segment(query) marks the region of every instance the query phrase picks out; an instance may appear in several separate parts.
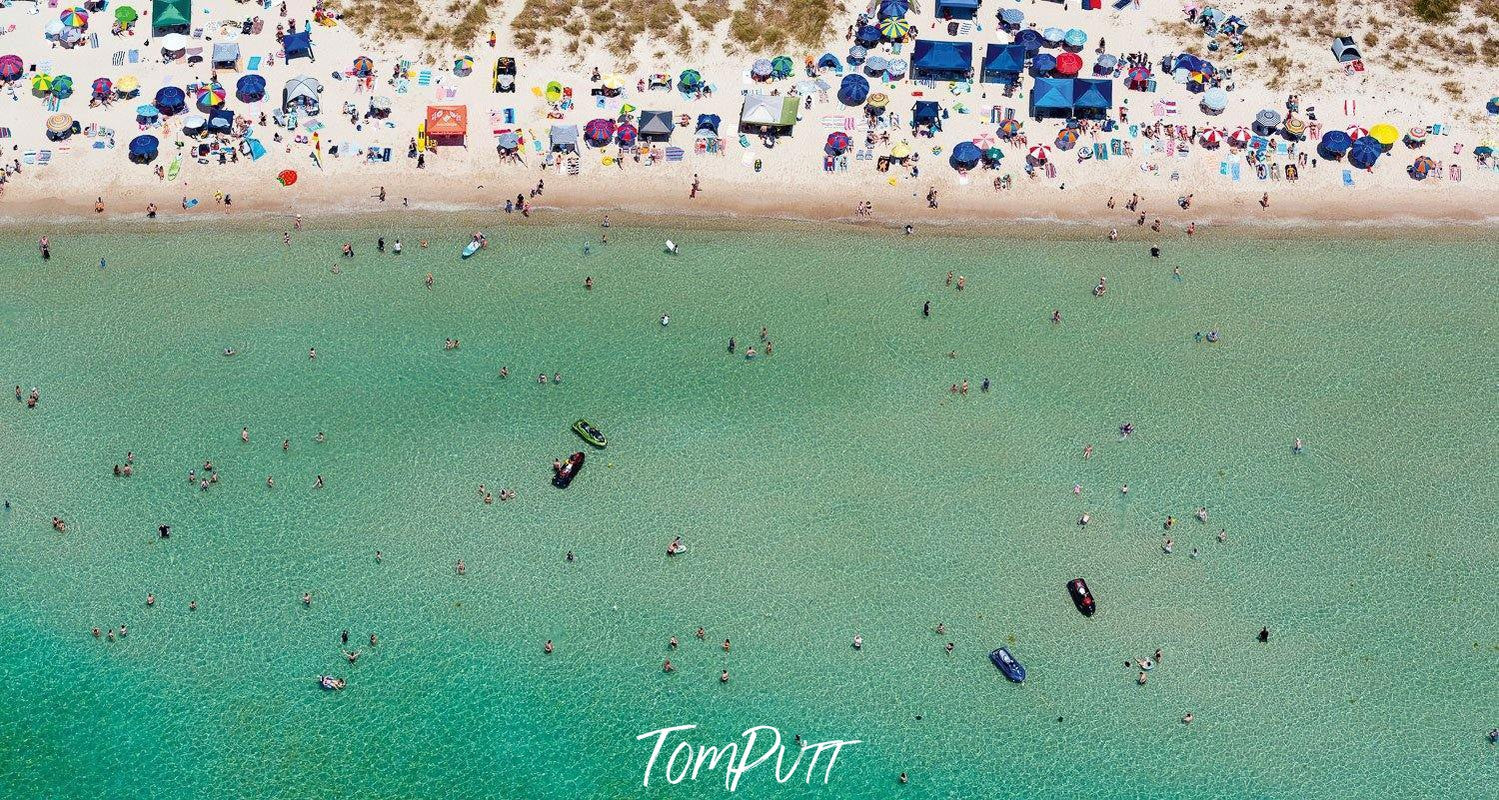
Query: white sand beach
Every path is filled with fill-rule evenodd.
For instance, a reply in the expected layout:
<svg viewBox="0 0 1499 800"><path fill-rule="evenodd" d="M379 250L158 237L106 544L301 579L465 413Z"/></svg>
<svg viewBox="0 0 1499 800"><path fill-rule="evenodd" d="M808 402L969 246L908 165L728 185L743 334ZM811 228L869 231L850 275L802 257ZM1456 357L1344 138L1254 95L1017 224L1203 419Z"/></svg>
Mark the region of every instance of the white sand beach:
<svg viewBox="0 0 1499 800"><path fill-rule="evenodd" d="M1499 27L1489 3L1467 4L1441 23L1394 19L1412 37L1470 51L1429 64L1402 52L1387 30L1395 11L1354 4L1309 19L1287 18L1273 2L1238 0L1207 12L1217 35L1206 36L1197 4L1152 0L1095 9L1068 3L985 0L968 21L938 19L930 1L905 5L909 34L869 44L862 64L848 59L861 12L878 28L891 0L835 8L821 43L755 51L736 42L733 17L683 6L676 30L644 31L625 56L619 43L587 32L537 38L537 4L509 1L455 20L434 5L409 24L445 26L440 37L400 34L379 23L391 4L362 8L363 32L304 0L269 5L215 0L125 1L69 17L66 4L14 3L0 10L0 52L22 66L4 90L4 161L20 169L0 186L0 217L13 221L93 215L97 198L108 215L140 216L152 202L162 216L260 212L312 215L412 208L500 208L520 194L538 210L560 208L928 223L972 220L1059 219L1128 226L1138 219L1123 206L1138 193L1141 211L1167 225L1387 219L1470 222L1494 217L1499 174L1483 149L1499 142L1499 119L1490 110ZM1032 114L1038 56L1059 68L1038 74L1060 86L1071 71L1112 88L1108 107ZM987 49L1050 30L1082 32L1085 42L1042 43L1014 89L983 80ZM1390 131L1396 132L1369 170L1318 155L1319 136L1329 131ZM663 120L669 132L652 143L626 133L597 148L580 139L575 152L552 152L551 132L600 120L635 131ZM968 45L973 81L942 74L917 81L891 72L920 72L918 52L933 42ZM738 125L749 93L778 113L785 96L795 96L796 123L763 138L758 124ZM303 75L312 79L320 113L283 117L283 89ZM870 96L885 97L879 116L839 92L845 75L865 73ZM163 86L184 89L183 114L141 115ZM310 33L311 55L286 61L277 26ZM464 132L412 145L431 112ZM190 116L232 112L223 131L186 135ZM912 115L919 102L936 102L940 130L913 132ZM789 56L790 76L758 80L754 63ZM967 169L954 167L954 148L971 141L987 159ZM134 164L129 147L141 135L159 140L154 159ZM496 91L496 61L515 59L514 92ZM1329 29L1351 36L1359 59L1337 60ZM153 35L153 19L181 11L191 21ZM264 98L244 97L245 76L264 78ZM718 116L717 137L696 134L703 115ZM686 70L696 70L708 91L683 91ZM1131 53L1149 70L1149 81L1131 81ZM1175 68L1184 52L1209 63L1200 70ZM115 29L125 6L139 17L129 31ZM847 150L829 155L830 134L847 135ZM1280 120L1268 129L1252 130L1262 110ZM1058 136L1075 118L1073 146ZM1019 24L1001 25L1005 11L1024 15ZM516 159L496 150L514 137ZM71 78L71 93L54 87L59 75ZM290 187L277 179L287 169L297 174ZM877 72L876 58L901 66Z"/></svg>

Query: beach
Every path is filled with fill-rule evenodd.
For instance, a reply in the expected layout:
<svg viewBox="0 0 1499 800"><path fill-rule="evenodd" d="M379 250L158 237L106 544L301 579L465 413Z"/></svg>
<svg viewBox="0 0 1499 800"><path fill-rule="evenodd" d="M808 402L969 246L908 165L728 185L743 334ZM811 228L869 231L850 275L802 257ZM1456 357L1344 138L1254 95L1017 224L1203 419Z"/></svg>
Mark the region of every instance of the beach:
<svg viewBox="0 0 1499 800"><path fill-rule="evenodd" d="M41 389L38 408L5 402L3 577L7 655L0 659L5 794L21 796L272 794L593 797L639 794L649 748L634 737L668 725L699 724L702 741L728 742L755 724L813 740L853 739L826 786L748 773L736 793L754 796L1140 795L1345 797L1420 786L1477 798L1491 764L1489 703L1473 677L1493 668L1493 617L1464 607L1493 581L1488 502L1476 488L1493 468L1492 387L1471 377L1489 371L1494 241L1456 228L1421 242L1205 236L1150 259L1133 230L1119 243L1042 228L1008 239L909 237L850 228L613 223L605 246L596 219L504 228L495 218L429 217L373 229L303 229L285 246L279 228L54 237L54 257L43 265L28 236L7 235L4 324L16 343L6 382ZM582 415L610 437L566 491L550 486L549 462L585 446L567 427ZM652 795L721 797L722 773L669 787L656 772ZM985 654L1006 645L1030 670L1024 687L1005 682ZM1065 583L1086 577L1101 609L1090 619L1071 607ZM491 245L468 262L456 257L469 229L490 231ZM205 492L183 478L208 458L224 478ZM1144 687L1122 663L1162 652ZM486 506L474 491L479 483L518 495ZM1162 553L1162 519L1176 516L1174 554ZM776 352L745 360L764 325ZM375 236L406 243L402 256L374 252ZM319 674L343 677L344 692L318 691ZM663 548L679 534L691 549L674 559ZM131 450L134 476L110 475ZM89 632L129 628L112 643Z"/></svg>

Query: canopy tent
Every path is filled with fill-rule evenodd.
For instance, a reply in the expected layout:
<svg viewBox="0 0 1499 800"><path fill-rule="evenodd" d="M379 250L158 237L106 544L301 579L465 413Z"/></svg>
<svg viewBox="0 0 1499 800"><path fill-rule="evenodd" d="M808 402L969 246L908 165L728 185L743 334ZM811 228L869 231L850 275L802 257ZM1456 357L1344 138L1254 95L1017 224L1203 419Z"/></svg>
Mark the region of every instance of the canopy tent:
<svg viewBox="0 0 1499 800"><path fill-rule="evenodd" d="M284 54L284 61L289 61L294 58L305 57L315 61L310 33L302 32L288 34L284 37L282 43Z"/></svg>
<svg viewBox="0 0 1499 800"><path fill-rule="evenodd" d="M159 151L159 139L155 136L146 134L135 137L129 144L129 160L136 163L148 163L156 157Z"/></svg>
<svg viewBox="0 0 1499 800"><path fill-rule="evenodd" d="M464 144L467 131L467 105L429 105L426 109L424 129L423 130L428 139L441 139L444 143Z"/></svg>
<svg viewBox="0 0 1499 800"><path fill-rule="evenodd" d="M674 128L672 112L663 110L643 110L640 115L638 129L641 138L650 141L664 141L669 140Z"/></svg>
<svg viewBox="0 0 1499 800"><path fill-rule="evenodd" d="M1083 116L1096 118L1105 116L1112 107L1113 81L1104 79L1080 78L1073 81L1073 116Z"/></svg>
<svg viewBox="0 0 1499 800"><path fill-rule="evenodd" d="M701 137L716 138L721 120L719 116L715 114L699 114L695 127L695 135Z"/></svg>
<svg viewBox="0 0 1499 800"><path fill-rule="evenodd" d="M212 67L216 69L232 69L237 70L241 52L239 44L235 42L217 42L213 44L212 57Z"/></svg>
<svg viewBox="0 0 1499 800"><path fill-rule="evenodd" d="M236 97L243 102L256 102L264 98L266 86L266 81L263 76L256 74L250 74L240 77L236 83Z"/></svg>
<svg viewBox="0 0 1499 800"><path fill-rule="evenodd" d="M923 79L960 80L965 79L972 73L972 44L968 42L958 42L918 39L914 44L911 62L911 75L913 79Z"/></svg>
<svg viewBox="0 0 1499 800"><path fill-rule="evenodd" d="M987 45L980 76L981 82L996 83L1007 83L1015 81L1024 69L1025 49L1023 45L1013 43L1009 44L991 44Z"/></svg>
<svg viewBox="0 0 1499 800"><path fill-rule="evenodd" d="M856 73L847 74L842 80L837 95L839 101L848 106L856 106L862 104L870 92L870 85L868 80L863 76Z"/></svg>
<svg viewBox="0 0 1499 800"><path fill-rule="evenodd" d="M934 123L940 119L940 105L934 101L918 101L913 105L911 121L913 125Z"/></svg>
<svg viewBox="0 0 1499 800"><path fill-rule="evenodd" d="M227 109L221 108L215 108L208 113L208 126L209 130L226 132L232 129L234 118L233 112Z"/></svg>
<svg viewBox="0 0 1499 800"><path fill-rule="evenodd" d="M975 18L981 0L936 0L934 11L935 16L940 19L946 18L967 20Z"/></svg>
<svg viewBox="0 0 1499 800"><path fill-rule="evenodd" d="M187 32L190 26L192 10L191 0L154 0L152 5L151 22L151 32L153 36L159 36L165 33L178 32Z"/></svg>
<svg viewBox="0 0 1499 800"><path fill-rule="evenodd" d="M579 134L578 125L552 125L550 132L551 151L558 152L577 152Z"/></svg>
<svg viewBox="0 0 1499 800"><path fill-rule="evenodd" d="M1036 78L1030 96L1030 115L1038 120L1046 116L1071 116L1073 107L1073 81L1068 79Z"/></svg>
<svg viewBox="0 0 1499 800"><path fill-rule="evenodd" d="M797 97L787 96L746 95L740 120L743 127L765 126L790 129L795 123L799 105Z"/></svg>
<svg viewBox="0 0 1499 800"><path fill-rule="evenodd" d="M168 116L184 111L186 106L186 94L183 89L173 86L166 86L157 91L154 98L154 104L161 113Z"/></svg>
<svg viewBox="0 0 1499 800"><path fill-rule="evenodd" d="M315 79L306 75L300 75L288 81L283 87L282 111L289 111L294 107L301 107L310 115L316 115L320 110L320 93L322 89L321 84Z"/></svg>
<svg viewBox="0 0 1499 800"><path fill-rule="evenodd" d="M951 152L949 160L950 165L959 170L968 170L974 168L983 159L983 151L971 141L964 141L956 144Z"/></svg>

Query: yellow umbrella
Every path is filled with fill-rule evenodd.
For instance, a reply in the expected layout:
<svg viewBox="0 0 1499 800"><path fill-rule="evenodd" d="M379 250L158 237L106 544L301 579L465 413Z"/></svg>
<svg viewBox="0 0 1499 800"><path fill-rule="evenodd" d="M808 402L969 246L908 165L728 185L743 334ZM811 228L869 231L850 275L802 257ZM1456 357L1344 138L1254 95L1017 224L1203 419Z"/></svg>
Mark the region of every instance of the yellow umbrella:
<svg viewBox="0 0 1499 800"><path fill-rule="evenodd" d="M59 113L50 116L46 121L46 129L52 133L62 133L71 129L73 123L73 119L69 114Z"/></svg>
<svg viewBox="0 0 1499 800"><path fill-rule="evenodd" d="M140 85L138 78L133 75L126 75L118 79L115 83L114 87L117 91L127 93L138 90Z"/></svg>
<svg viewBox="0 0 1499 800"><path fill-rule="evenodd" d="M907 142L901 141L891 148L891 156L895 158L905 158L909 156L911 152L911 148Z"/></svg>
<svg viewBox="0 0 1499 800"><path fill-rule="evenodd" d="M615 73L611 73L603 77L602 83L603 87L612 90L621 89L624 85L624 79L619 75Z"/></svg>
<svg viewBox="0 0 1499 800"><path fill-rule="evenodd" d="M1399 131L1395 126L1388 123L1380 123L1373 126L1369 129L1369 135L1381 144L1387 146L1393 145L1399 138Z"/></svg>
<svg viewBox="0 0 1499 800"><path fill-rule="evenodd" d="M52 80L49 75L39 73L33 77L32 86L33 91L42 92L48 92L51 88Z"/></svg>

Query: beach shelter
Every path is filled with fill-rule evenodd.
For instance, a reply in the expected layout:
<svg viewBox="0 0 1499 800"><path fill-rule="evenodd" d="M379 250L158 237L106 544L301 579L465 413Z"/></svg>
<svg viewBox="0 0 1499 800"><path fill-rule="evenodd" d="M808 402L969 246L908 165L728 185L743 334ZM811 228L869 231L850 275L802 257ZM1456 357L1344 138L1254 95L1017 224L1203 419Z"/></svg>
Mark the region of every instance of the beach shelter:
<svg viewBox="0 0 1499 800"><path fill-rule="evenodd" d="M355 58L352 63L352 71L356 77L364 77L373 75L375 66L373 60L367 56L362 55Z"/></svg>
<svg viewBox="0 0 1499 800"><path fill-rule="evenodd" d="M828 135L825 145L824 150L828 155L839 155L846 151L849 147L851 142L850 138L845 132L839 131L835 131Z"/></svg>
<svg viewBox="0 0 1499 800"><path fill-rule="evenodd" d="M884 38L893 41L904 40L910 33L912 25L903 17L889 17L882 20L880 24L880 30Z"/></svg>
<svg viewBox="0 0 1499 800"><path fill-rule="evenodd" d="M694 69L685 69L679 76L678 80L680 88L684 91L691 91L702 85L702 78L700 73Z"/></svg>
<svg viewBox="0 0 1499 800"><path fill-rule="evenodd" d="M980 0L936 0L934 11L935 16L939 19L958 19L967 20L975 18L980 4Z"/></svg>
<svg viewBox="0 0 1499 800"><path fill-rule="evenodd" d="M1010 83L1016 81L1024 69L1026 55L1024 46L1016 43L1006 44L991 44L987 45L980 76L981 82L994 83Z"/></svg>
<svg viewBox="0 0 1499 800"><path fill-rule="evenodd" d="M563 96L563 87L560 82L554 80L549 82L545 88L544 97L547 103L554 104L559 103Z"/></svg>
<svg viewBox="0 0 1499 800"><path fill-rule="evenodd" d="M843 70L842 62L833 53L825 53L816 60L815 67L820 70L823 69L831 69L836 73L841 73Z"/></svg>
<svg viewBox="0 0 1499 800"><path fill-rule="evenodd" d="M236 84L236 97L243 102L256 102L264 98L266 86L266 81L263 76L256 74L248 74L239 78Z"/></svg>
<svg viewBox="0 0 1499 800"><path fill-rule="evenodd" d="M53 140L60 140L68 138L73 133L74 120L70 115L63 113L50 115L46 120L45 128L48 139Z"/></svg>
<svg viewBox="0 0 1499 800"><path fill-rule="evenodd" d="M25 61L19 56L14 54L0 55L0 81L8 82L16 80L25 73Z"/></svg>
<svg viewBox="0 0 1499 800"><path fill-rule="evenodd" d="M129 27L138 20L139 15L136 9L127 5L115 6L114 12L114 16L117 22L124 27Z"/></svg>
<svg viewBox="0 0 1499 800"><path fill-rule="evenodd" d="M911 61L911 74L913 79L962 80L968 78L972 71L972 43L964 41L960 42L919 39L914 44Z"/></svg>
<svg viewBox="0 0 1499 800"><path fill-rule="evenodd" d="M641 138L650 141L668 141L675 128L672 113L666 110L644 110L640 113L638 130Z"/></svg>
<svg viewBox="0 0 1499 800"><path fill-rule="evenodd" d="M1369 129L1369 138L1373 139L1383 146L1387 148L1396 143L1399 139L1399 131L1394 125L1387 123L1380 123L1373 126Z"/></svg>
<svg viewBox="0 0 1499 800"><path fill-rule="evenodd" d="M1013 118L1007 118L1000 122L997 129L999 136L1007 140L1012 138L1018 134L1022 128L1022 124L1020 120Z"/></svg>
<svg viewBox="0 0 1499 800"><path fill-rule="evenodd" d="M217 42L213 44L212 57L212 68L217 69L228 69L237 71L241 54L240 45L236 42Z"/></svg>
<svg viewBox="0 0 1499 800"><path fill-rule="evenodd" d="M1371 169L1383 153L1383 149L1378 143L1370 137L1363 137L1355 142L1348 152L1348 160L1351 165L1360 169ZM1362 145L1358 142L1366 142Z"/></svg>
<svg viewBox="0 0 1499 800"><path fill-rule="evenodd" d="M579 135L578 126L574 125L553 125L550 130L550 141L552 152L569 152L576 153Z"/></svg>
<svg viewBox="0 0 1499 800"><path fill-rule="evenodd" d="M771 61L772 69L771 76L778 79L790 77L794 71L794 64L791 58L784 55L775 57Z"/></svg>
<svg viewBox="0 0 1499 800"><path fill-rule="evenodd" d="M284 55L284 61L289 61L295 58L305 57L315 62L310 32L288 33L283 39L282 44Z"/></svg>
<svg viewBox="0 0 1499 800"><path fill-rule="evenodd" d="M1348 36L1340 36L1332 39L1331 50L1337 62L1344 63L1356 61L1361 59L1361 55L1353 38Z"/></svg>
<svg viewBox="0 0 1499 800"><path fill-rule="evenodd" d="M466 145L467 121L467 105L428 105L426 111L423 132L429 140L437 140L441 144L449 144Z"/></svg>
<svg viewBox="0 0 1499 800"><path fill-rule="evenodd" d="M1078 75L1082 68L1083 63L1081 57L1075 53L1067 52L1057 55L1055 69L1058 75L1065 77L1072 77Z"/></svg>
<svg viewBox="0 0 1499 800"><path fill-rule="evenodd" d="M178 32L183 33L188 32L192 12L190 0L153 0L151 19L151 30L152 36L160 36L166 33Z"/></svg>
<svg viewBox="0 0 1499 800"><path fill-rule="evenodd" d="M700 114L697 119L695 130L695 135L699 137L712 138L716 138L721 121L720 116L713 114Z"/></svg>
<svg viewBox="0 0 1499 800"><path fill-rule="evenodd" d="M956 144L950 153L949 164L960 171L965 171L976 167L983 158L983 151L976 145L968 140Z"/></svg>
<svg viewBox="0 0 1499 800"><path fill-rule="evenodd" d="M799 104L797 97L787 96L745 95L740 121L742 127L756 129L763 126L774 129L789 130L795 123Z"/></svg>
<svg viewBox="0 0 1499 800"><path fill-rule="evenodd" d="M1044 41L1041 33L1033 28L1025 28L1016 33L1014 38L1014 42L1023 46L1028 55L1036 53L1042 48Z"/></svg>
<svg viewBox="0 0 1499 800"><path fill-rule="evenodd" d="M309 115L316 115L320 110L320 94L323 88L318 80L306 75L300 75L288 81L283 87L282 112L288 112L295 108L300 108Z"/></svg>
<svg viewBox="0 0 1499 800"><path fill-rule="evenodd" d="M1057 149L1064 151L1070 150L1075 147L1080 138L1080 132L1075 128L1068 127L1060 130L1055 140L1055 145Z"/></svg>
<svg viewBox="0 0 1499 800"><path fill-rule="evenodd" d="M226 93L222 85L216 82L199 85L195 91L195 101L200 110L223 105L226 98Z"/></svg>
<svg viewBox="0 0 1499 800"><path fill-rule="evenodd" d="M171 116L186 110L186 95L183 89L173 86L166 86L155 92L154 105L164 116Z"/></svg>
<svg viewBox="0 0 1499 800"><path fill-rule="evenodd" d="M839 101L848 106L856 106L862 104L870 93L870 85L868 80L863 76L856 73L850 73L842 79L837 95Z"/></svg>
<svg viewBox="0 0 1499 800"><path fill-rule="evenodd" d="M1030 95L1030 115L1038 120L1044 117L1070 117L1073 111L1073 81L1069 79L1060 79L1037 77Z"/></svg>
<svg viewBox="0 0 1499 800"><path fill-rule="evenodd" d="M1317 146L1317 152L1323 159L1334 160L1340 159L1345 155L1352 145L1352 140L1345 131L1331 130L1323 134Z"/></svg>
<svg viewBox="0 0 1499 800"><path fill-rule="evenodd" d="M475 65L475 59L470 55L462 55L454 60L453 72L456 76L463 77L471 74Z"/></svg>
<svg viewBox="0 0 1499 800"><path fill-rule="evenodd" d="M619 124L615 131L616 142L623 147L631 147L639 140L639 130L635 125L628 123Z"/></svg>
<svg viewBox="0 0 1499 800"><path fill-rule="evenodd" d="M603 118L596 118L591 120L584 126L583 133L585 142L591 147L602 147L608 144L613 137L615 130L615 123L611 120Z"/></svg>
<svg viewBox="0 0 1499 800"><path fill-rule="evenodd" d="M207 132L208 118L205 114L191 113L183 117L182 122L182 131L185 135L194 136L200 136Z"/></svg>
<svg viewBox="0 0 1499 800"><path fill-rule="evenodd" d="M1210 115L1221 114L1226 108L1228 97L1227 91L1221 87L1212 87L1205 90L1200 104L1204 112Z"/></svg>
<svg viewBox="0 0 1499 800"><path fill-rule="evenodd" d="M105 98L110 96L113 92L113 83L107 78L101 77L94 80L91 85L92 96L96 98Z"/></svg>
<svg viewBox="0 0 1499 800"><path fill-rule="evenodd" d="M234 112L224 108L214 108L208 112L208 117L207 126L210 131L227 132L233 128Z"/></svg>
<svg viewBox="0 0 1499 800"><path fill-rule="evenodd" d="M927 124L933 124L939 121L941 112L940 105L934 101L917 101L913 106L911 120L912 125Z"/></svg>
<svg viewBox="0 0 1499 800"><path fill-rule="evenodd" d="M130 153L128 157L131 162L145 164L155 159L159 151L159 141L157 137L149 134L144 134L136 137L130 141L128 149Z"/></svg>

